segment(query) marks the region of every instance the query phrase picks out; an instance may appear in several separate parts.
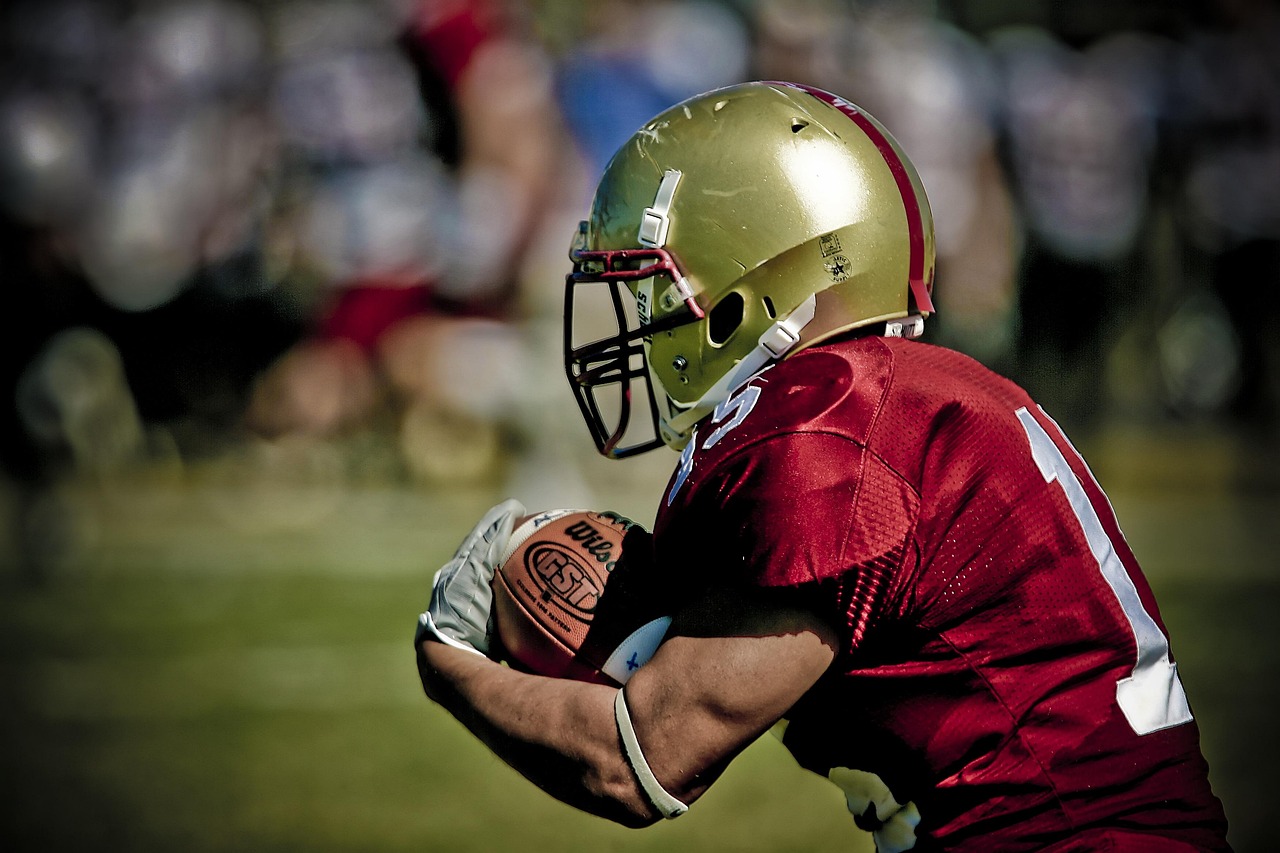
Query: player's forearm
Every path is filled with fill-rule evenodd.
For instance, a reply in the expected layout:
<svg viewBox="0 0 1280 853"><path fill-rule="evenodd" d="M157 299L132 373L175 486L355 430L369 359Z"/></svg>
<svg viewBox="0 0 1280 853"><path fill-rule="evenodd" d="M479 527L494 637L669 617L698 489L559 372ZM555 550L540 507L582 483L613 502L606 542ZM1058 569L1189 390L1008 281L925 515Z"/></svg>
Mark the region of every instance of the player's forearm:
<svg viewBox="0 0 1280 853"><path fill-rule="evenodd" d="M427 640L422 645L417 664L426 694L456 717L502 759L554 797L576 807L627 826L646 826L659 819L636 784L635 778L620 749L613 707L615 690L603 686L522 674L474 655Z"/></svg>

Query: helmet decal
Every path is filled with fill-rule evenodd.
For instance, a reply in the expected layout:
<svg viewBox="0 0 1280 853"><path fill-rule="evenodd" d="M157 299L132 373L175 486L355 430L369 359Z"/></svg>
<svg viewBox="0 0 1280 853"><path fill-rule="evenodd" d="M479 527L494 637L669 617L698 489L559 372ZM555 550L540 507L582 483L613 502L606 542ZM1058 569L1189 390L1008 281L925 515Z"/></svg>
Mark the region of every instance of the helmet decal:
<svg viewBox="0 0 1280 853"><path fill-rule="evenodd" d="M931 313L935 311L929 291L925 261L924 223L919 201L911 176L898 151L878 126L857 106L834 94L806 85L782 81L769 81L767 85L776 85L803 91L834 107L853 121L875 146L883 157L898 186L906 211L910 244L909 285L918 310Z"/></svg>

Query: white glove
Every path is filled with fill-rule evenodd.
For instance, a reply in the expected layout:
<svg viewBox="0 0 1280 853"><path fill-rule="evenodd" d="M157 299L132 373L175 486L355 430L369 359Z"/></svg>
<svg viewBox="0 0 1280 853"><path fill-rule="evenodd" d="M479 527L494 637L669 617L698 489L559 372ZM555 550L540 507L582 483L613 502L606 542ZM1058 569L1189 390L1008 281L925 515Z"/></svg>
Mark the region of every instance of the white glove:
<svg viewBox="0 0 1280 853"><path fill-rule="evenodd" d="M880 776L870 772L841 767L829 770L828 778L841 788L846 796L847 806L859 828L872 832L878 853L904 853L914 848L917 840L915 830L922 818L913 801L903 805L898 802Z"/></svg>
<svg viewBox="0 0 1280 853"><path fill-rule="evenodd" d="M445 644L487 657L491 636L492 583L499 558L512 533L516 520L528 514L523 504L513 499L508 499L490 509L461 544L454 556L435 574L429 607L420 617L415 639L415 648L428 633Z"/></svg>

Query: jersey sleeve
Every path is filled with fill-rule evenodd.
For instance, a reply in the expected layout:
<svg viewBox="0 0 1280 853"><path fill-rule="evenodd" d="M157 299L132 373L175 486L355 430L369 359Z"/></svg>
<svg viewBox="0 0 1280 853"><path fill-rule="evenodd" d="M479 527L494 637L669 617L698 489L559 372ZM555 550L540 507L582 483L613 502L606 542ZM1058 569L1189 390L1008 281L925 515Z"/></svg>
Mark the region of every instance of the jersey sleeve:
<svg viewBox="0 0 1280 853"><path fill-rule="evenodd" d="M804 591L821 611L846 630L854 647L886 606L887 594L908 552L918 508L917 496L877 458L848 437L817 431L778 433L720 458L684 496L678 513L670 514L672 536L661 537L668 546L680 542L676 562L689 561L688 572L709 574L719 582L774 590L793 589Z"/></svg>
<svg viewBox="0 0 1280 853"><path fill-rule="evenodd" d="M723 534L745 578L762 587L789 586L837 578L856 568L900 563L915 513L913 495L884 466L858 446L842 437L820 433L799 433L774 437L726 460L694 497L694 508L720 519Z"/></svg>

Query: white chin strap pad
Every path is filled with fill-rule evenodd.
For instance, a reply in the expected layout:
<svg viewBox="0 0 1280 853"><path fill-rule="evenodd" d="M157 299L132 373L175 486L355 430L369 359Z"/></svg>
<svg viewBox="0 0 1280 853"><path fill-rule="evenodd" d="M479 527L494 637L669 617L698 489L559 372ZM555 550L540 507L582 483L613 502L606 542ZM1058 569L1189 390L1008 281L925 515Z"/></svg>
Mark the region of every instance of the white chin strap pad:
<svg viewBox="0 0 1280 853"><path fill-rule="evenodd" d="M816 313L816 295L812 295L787 317L774 323L759 338L756 347L745 356L697 401L665 424L666 429L674 435L685 436L700 421L713 411L716 406L772 361L780 359L800 342L800 333L813 319Z"/></svg>

